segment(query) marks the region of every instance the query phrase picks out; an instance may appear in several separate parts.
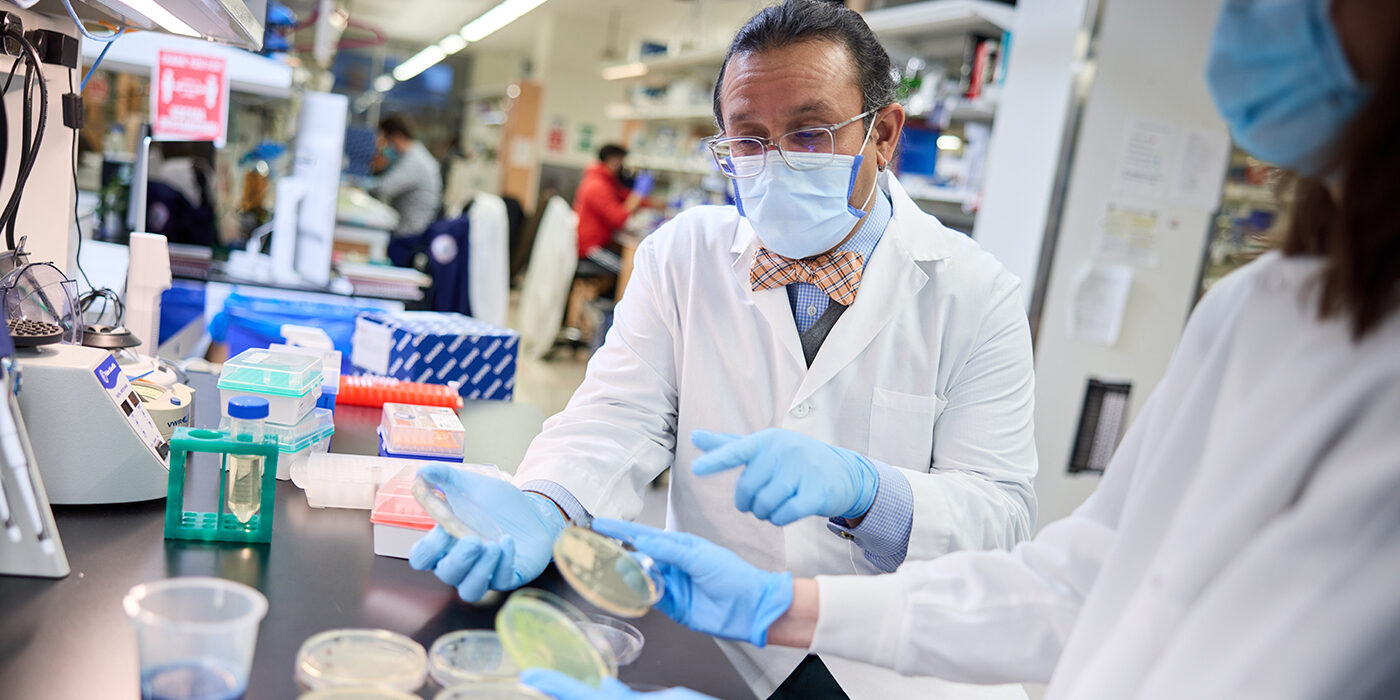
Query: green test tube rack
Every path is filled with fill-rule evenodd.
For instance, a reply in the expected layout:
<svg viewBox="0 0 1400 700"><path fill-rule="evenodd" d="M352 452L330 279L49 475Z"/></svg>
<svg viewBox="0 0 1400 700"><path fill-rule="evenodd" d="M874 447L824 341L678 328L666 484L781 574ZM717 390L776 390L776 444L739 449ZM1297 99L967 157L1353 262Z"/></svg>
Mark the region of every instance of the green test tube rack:
<svg viewBox="0 0 1400 700"><path fill-rule="evenodd" d="M271 540L279 443L275 435L266 435L262 443L238 440L225 430L194 429L177 427L170 441L170 465L165 522L165 538L170 539L265 543ZM222 455L263 456L263 467L259 511L246 523L240 522L235 515L224 510L226 481L229 477L221 458L217 512L186 511L184 502L188 456L192 452L216 453Z"/></svg>

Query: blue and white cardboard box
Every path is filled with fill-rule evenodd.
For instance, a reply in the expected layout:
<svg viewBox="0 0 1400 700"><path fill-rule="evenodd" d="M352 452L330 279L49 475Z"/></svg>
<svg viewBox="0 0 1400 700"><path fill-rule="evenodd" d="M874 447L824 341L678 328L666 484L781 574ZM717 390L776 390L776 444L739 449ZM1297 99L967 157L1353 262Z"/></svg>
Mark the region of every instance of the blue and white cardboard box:
<svg viewBox="0 0 1400 700"><path fill-rule="evenodd" d="M351 360L357 369L368 373L410 381L439 384L457 384L458 393L466 399L510 400L513 396L519 336L515 331L486 323L458 313L405 311L382 313L363 313L356 320Z"/></svg>

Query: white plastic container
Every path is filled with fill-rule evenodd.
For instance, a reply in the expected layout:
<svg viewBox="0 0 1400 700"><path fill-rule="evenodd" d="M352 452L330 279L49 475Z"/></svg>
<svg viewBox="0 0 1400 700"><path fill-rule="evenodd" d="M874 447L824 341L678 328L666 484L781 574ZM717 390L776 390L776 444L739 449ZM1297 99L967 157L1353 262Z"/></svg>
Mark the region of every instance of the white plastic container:
<svg viewBox="0 0 1400 700"><path fill-rule="evenodd" d="M290 475L294 484L305 491L308 505L314 508L340 508L369 510L373 508L376 494L381 486L406 466L420 467L433 462L369 456L340 454L311 454L306 461L291 466Z"/></svg>
<svg viewBox="0 0 1400 700"><path fill-rule="evenodd" d="M321 394L321 359L313 356L293 353L273 352L262 349L249 349L224 363L218 384L222 406L226 406L229 400L237 396L247 395L265 397L269 403L268 423L293 427L306 416L315 405Z"/></svg>
<svg viewBox="0 0 1400 700"><path fill-rule="evenodd" d="M306 460L312 453L327 453L331 437L334 432L334 419L331 410L318 408L308 413L303 419L293 426L266 424L265 432L278 437L279 451L276 477L280 480L289 480L293 465ZM227 427L228 420L226 417L221 424L221 428Z"/></svg>

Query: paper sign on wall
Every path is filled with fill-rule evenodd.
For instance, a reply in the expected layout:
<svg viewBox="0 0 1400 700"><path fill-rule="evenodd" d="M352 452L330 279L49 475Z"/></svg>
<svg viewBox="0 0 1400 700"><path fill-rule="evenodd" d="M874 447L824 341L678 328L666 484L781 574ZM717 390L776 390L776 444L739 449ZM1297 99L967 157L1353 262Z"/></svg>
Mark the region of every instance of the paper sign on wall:
<svg viewBox="0 0 1400 700"><path fill-rule="evenodd" d="M213 141L217 147L223 147L226 136L229 86L226 63L223 58L179 51L160 50L151 80L152 139L159 141Z"/></svg>
<svg viewBox="0 0 1400 700"><path fill-rule="evenodd" d="M1131 120L1126 133L1116 179L1117 193L1123 197L1140 201L1153 202L1163 199L1167 180L1172 166L1172 155L1177 137L1177 130L1173 125L1153 119L1139 117Z"/></svg>
<svg viewBox="0 0 1400 700"><path fill-rule="evenodd" d="M1112 200L1105 203L1105 208L1100 221L1100 229L1095 252L1095 256L1122 262L1153 267L1158 264L1158 232L1160 215L1156 208Z"/></svg>
<svg viewBox="0 0 1400 700"><path fill-rule="evenodd" d="M1222 132L1194 129L1184 132L1177 171L1172 179L1170 196L1172 200L1191 206L1212 211L1219 207L1230 150L1230 141L1227 134Z"/></svg>
<svg viewBox="0 0 1400 700"><path fill-rule="evenodd" d="M1134 272L1130 265L1093 261L1086 264L1077 274L1069 317L1069 335L1077 341L1107 346L1114 346L1120 334Z"/></svg>

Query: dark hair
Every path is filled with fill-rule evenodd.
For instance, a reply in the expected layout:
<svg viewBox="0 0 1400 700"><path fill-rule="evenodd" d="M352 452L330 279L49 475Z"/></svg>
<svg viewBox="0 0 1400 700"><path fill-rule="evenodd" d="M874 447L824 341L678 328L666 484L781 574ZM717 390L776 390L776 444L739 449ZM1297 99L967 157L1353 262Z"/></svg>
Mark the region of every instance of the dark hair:
<svg viewBox="0 0 1400 700"><path fill-rule="evenodd" d="M1292 224L1280 246L1285 255L1308 255L1324 257L1319 311L1322 318L1348 316L1357 341L1378 327L1400 304L1400 178L1400 133L1395 126L1400 123L1400 48L1392 48L1390 57L1374 84L1372 97L1345 130L1330 170L1341 177L1341 200L1337 203L1321 180L1301 179L1297 182Z"/></svg>
<svg viewBox="0 0 1400 700"><path fill-rule="evenodd" d="M730 45L716 80L713 96L713 109L716 125L723 129L720 96L728 61L735 55L779 49L813 40L827 40L845 46L856 70L858 83L863 95L863 111L881 108L895 101L896 89L889 56L859 13L832 2L820 0L786 0L781 3L763 9L742 26ZM874 114L866 117L867 126L873 122Z"/></svg>
<svg viewBox="0 0 1400 700"><path fill-rule="evenodd" d="M414 139L416 130L413 120L408 115L402 114L395 114L386 117L379 122L379 130L387 135L400 135L409 139Z"/></svg>
<svg viewBox="0 0 1400 700"><path fill-rule="evenodd" d="M616 144L609 143L602 146L598 152L598 161L605 161L615 157L624 157L629 153L626 149Z"/></svg>

